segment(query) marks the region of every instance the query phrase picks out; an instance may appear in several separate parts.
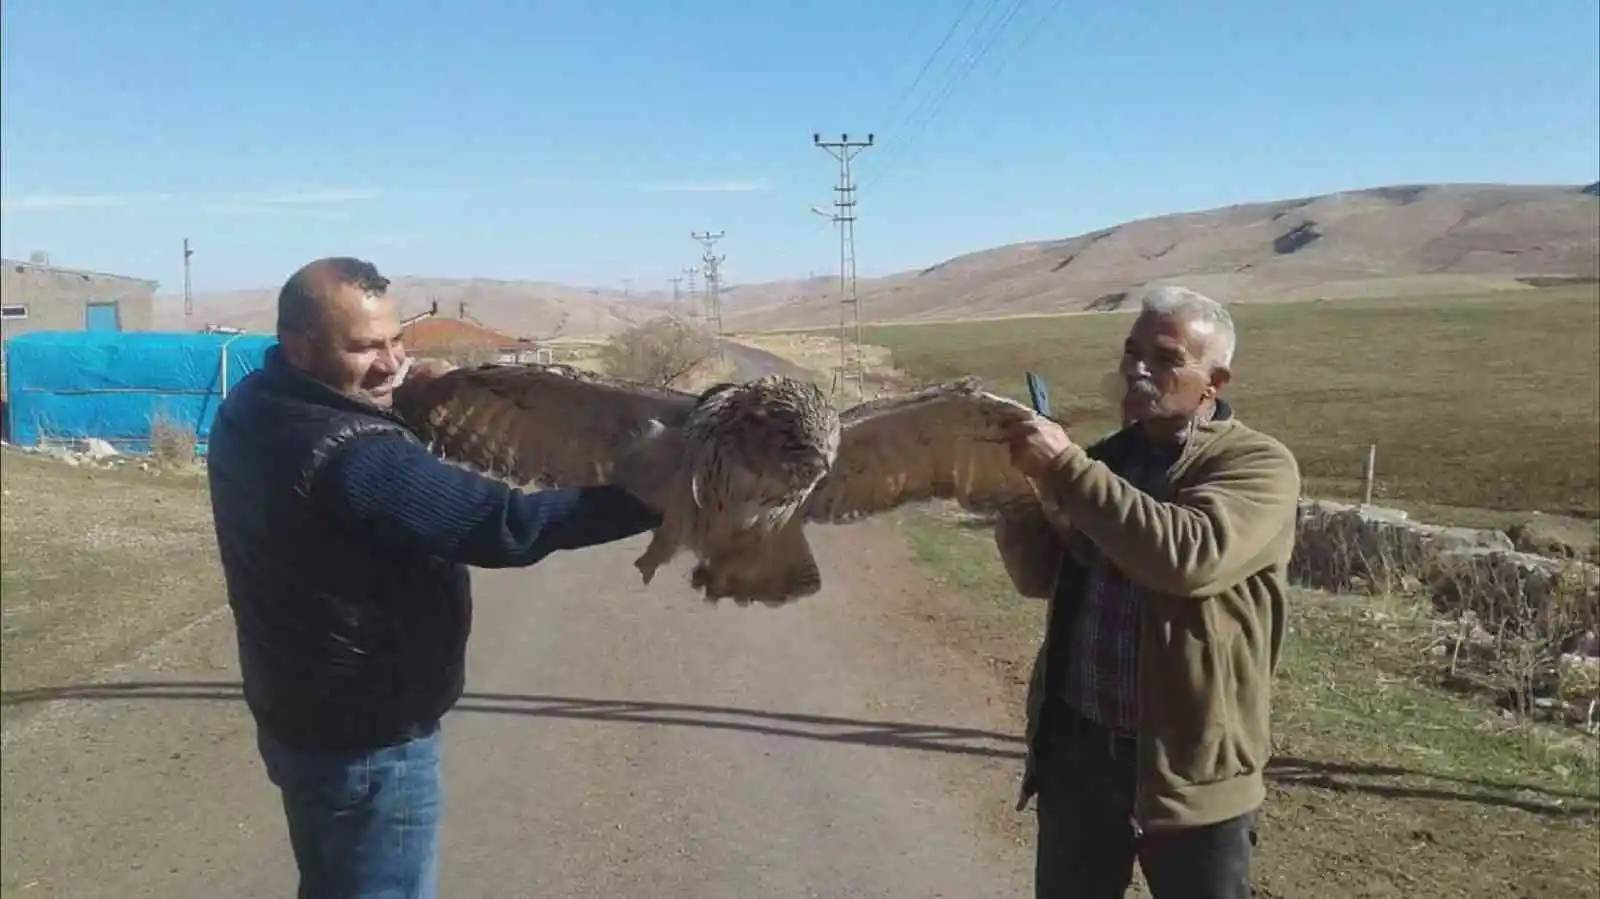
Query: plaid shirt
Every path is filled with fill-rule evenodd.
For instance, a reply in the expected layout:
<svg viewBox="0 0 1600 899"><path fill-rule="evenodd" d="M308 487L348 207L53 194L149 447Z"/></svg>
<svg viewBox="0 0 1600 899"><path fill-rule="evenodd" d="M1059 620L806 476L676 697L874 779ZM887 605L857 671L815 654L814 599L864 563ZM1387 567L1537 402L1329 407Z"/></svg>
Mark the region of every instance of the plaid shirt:
<svg viewBox="0 0 1600 899"><path fill-rule="evenodd" d="M1139 604L1145 590L1129 582L1109 560L1097 552L1088 570L1084 602L1071 633L1070 654L1063 688L1065 701L1087 717L1118 733L1134 735L1138 725L1138 686L1137 669L1140 622ZM1165 497L1167 470L1180 454L1185 435L1175 444L1159 446L1141 442L1117 473L1137 488L1160 499Z"/></svg>

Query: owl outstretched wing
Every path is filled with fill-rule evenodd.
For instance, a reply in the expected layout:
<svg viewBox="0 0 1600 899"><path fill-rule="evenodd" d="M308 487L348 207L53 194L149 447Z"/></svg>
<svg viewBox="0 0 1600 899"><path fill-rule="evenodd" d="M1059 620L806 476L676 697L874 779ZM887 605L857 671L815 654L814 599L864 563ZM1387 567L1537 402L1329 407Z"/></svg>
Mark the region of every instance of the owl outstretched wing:
<svg viewBox="0 0 1600 899"><path fill-rule="evenodd" d="M1010 462L1006 427L1015 421L1029 419L1035 413L1025 405L985 392L977 378L965 378L904 395L869 401L841 413L841 439L835 467L808 499L804 512L806 520L836 524L886 512L902 505L939 499L953 500L974 512L993 512L1017 502L1037 501L1032 485Z"/></svg>
<svg viewBox="0 0 1600 899"><path fill-rule="evenodd" d="M652 419L670 428L679 425L696 404L694 395L617 379L564 366L489 364L455 369L438 376L404 382L395 390L393 409L441 456L486 472L543 487L569 487L602 484L611 481L613 463L640 437Z"/></svg>

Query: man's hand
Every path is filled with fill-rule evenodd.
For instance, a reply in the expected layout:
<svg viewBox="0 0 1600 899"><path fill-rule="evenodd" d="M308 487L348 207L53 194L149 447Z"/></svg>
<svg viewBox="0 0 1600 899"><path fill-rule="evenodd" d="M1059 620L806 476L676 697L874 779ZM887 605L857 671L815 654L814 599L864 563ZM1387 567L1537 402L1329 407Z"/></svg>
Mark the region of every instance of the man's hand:
<svg viewBox="0 0 1600 899"><path fill-rule="evenodd" d="M1073 445L1065 429L1053 421L1041 416L1034 417L1011 425L1009 431L1012 464L1024 474L1030 477L1041 477L1047 474L1058 457Z"/></svg>

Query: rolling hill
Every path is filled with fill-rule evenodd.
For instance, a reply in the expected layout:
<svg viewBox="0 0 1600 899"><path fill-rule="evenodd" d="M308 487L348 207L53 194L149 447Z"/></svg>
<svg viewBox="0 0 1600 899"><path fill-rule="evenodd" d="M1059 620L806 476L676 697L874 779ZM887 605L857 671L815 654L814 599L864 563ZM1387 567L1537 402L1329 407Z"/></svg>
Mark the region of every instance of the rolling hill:
<svg viewBox="0 0 1600 899"><path fill-rule="evenodd" d="M1528 286L1518 278L1600 278L1600 186L1440 185L1391 186L1162 216L1131 222L1065 239L1009 245L960 256L922 270L857 281L864 321L911 321L1116 308L1128 287L1168 278L1232 302L1270 302L1332 297L1464 292ZM836 280L820 279L736 288L727 294L724 318L729 329L760 330L827 326L838 321Z"/></svg>
<svg viewBox="0 0 1600 899"><path fill-rule="evenodd" d="M1057 240L1013 244L958 256L924 269L858 281L864 321L901 322L1118 308L1125 290L1142 283L1172 279L1231 302L1284 302L1337 297L1462 293L1527 287L1530 280L1600 278L1600 185L1431 184L1390 186L1158 216ZM462 302L473 318L514 335L538 338L610 334L665 312L669 301L659 292L624 297L620 293L543 282L399 277L392 288L407 315L423 311L436 298L441 315L455 318ZM724 293L724 324L730 332L825 327L838 322L836 275L732 286ZM196 320L262 331L272 329L275 288L196 297ZM157 309L163 327L181 326L181 305L165 298Z"/></svg>
<svg viewBox="0 0 1600 899"><path fill-rule="evenodd" d="M650 295L625 297L619 293L544 282L437 278L404 276L393 278L389 293L398 299L403 317L426 311L435 300L441 317L458 318L464 303L468 315L487 325L517 337L540 338L613 334L641 320L661 314L667 304ZM214 324L266 332L274 329L277 287L194 296L195 326ZM157 308L157 327L182 328L182 297L159 297Z"/></svg>

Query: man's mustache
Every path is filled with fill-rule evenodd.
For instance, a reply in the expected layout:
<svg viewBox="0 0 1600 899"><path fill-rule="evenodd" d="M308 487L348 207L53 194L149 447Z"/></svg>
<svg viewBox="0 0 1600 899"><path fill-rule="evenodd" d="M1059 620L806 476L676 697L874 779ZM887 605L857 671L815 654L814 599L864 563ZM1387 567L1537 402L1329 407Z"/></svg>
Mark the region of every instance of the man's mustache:
<svg viewBox="0 0 1600 899"><path fill-rule="evenodd" d="M1160 389L1152 381L1141 379L1127 381L1127 389L1129 394L1146 399L1158 399L1161 395Z"/></svg>
<svg viewBox="0 0 1600 899"><path fill-rule="evenodd" d="M1146 400L1155 400L1161 398L1161 391L1155 383L1148 379L1130 379L1113 370L1102 377L1100 387L1100 392L1103 399L1112 404L1119 404L1130 397Z"/></svg>

